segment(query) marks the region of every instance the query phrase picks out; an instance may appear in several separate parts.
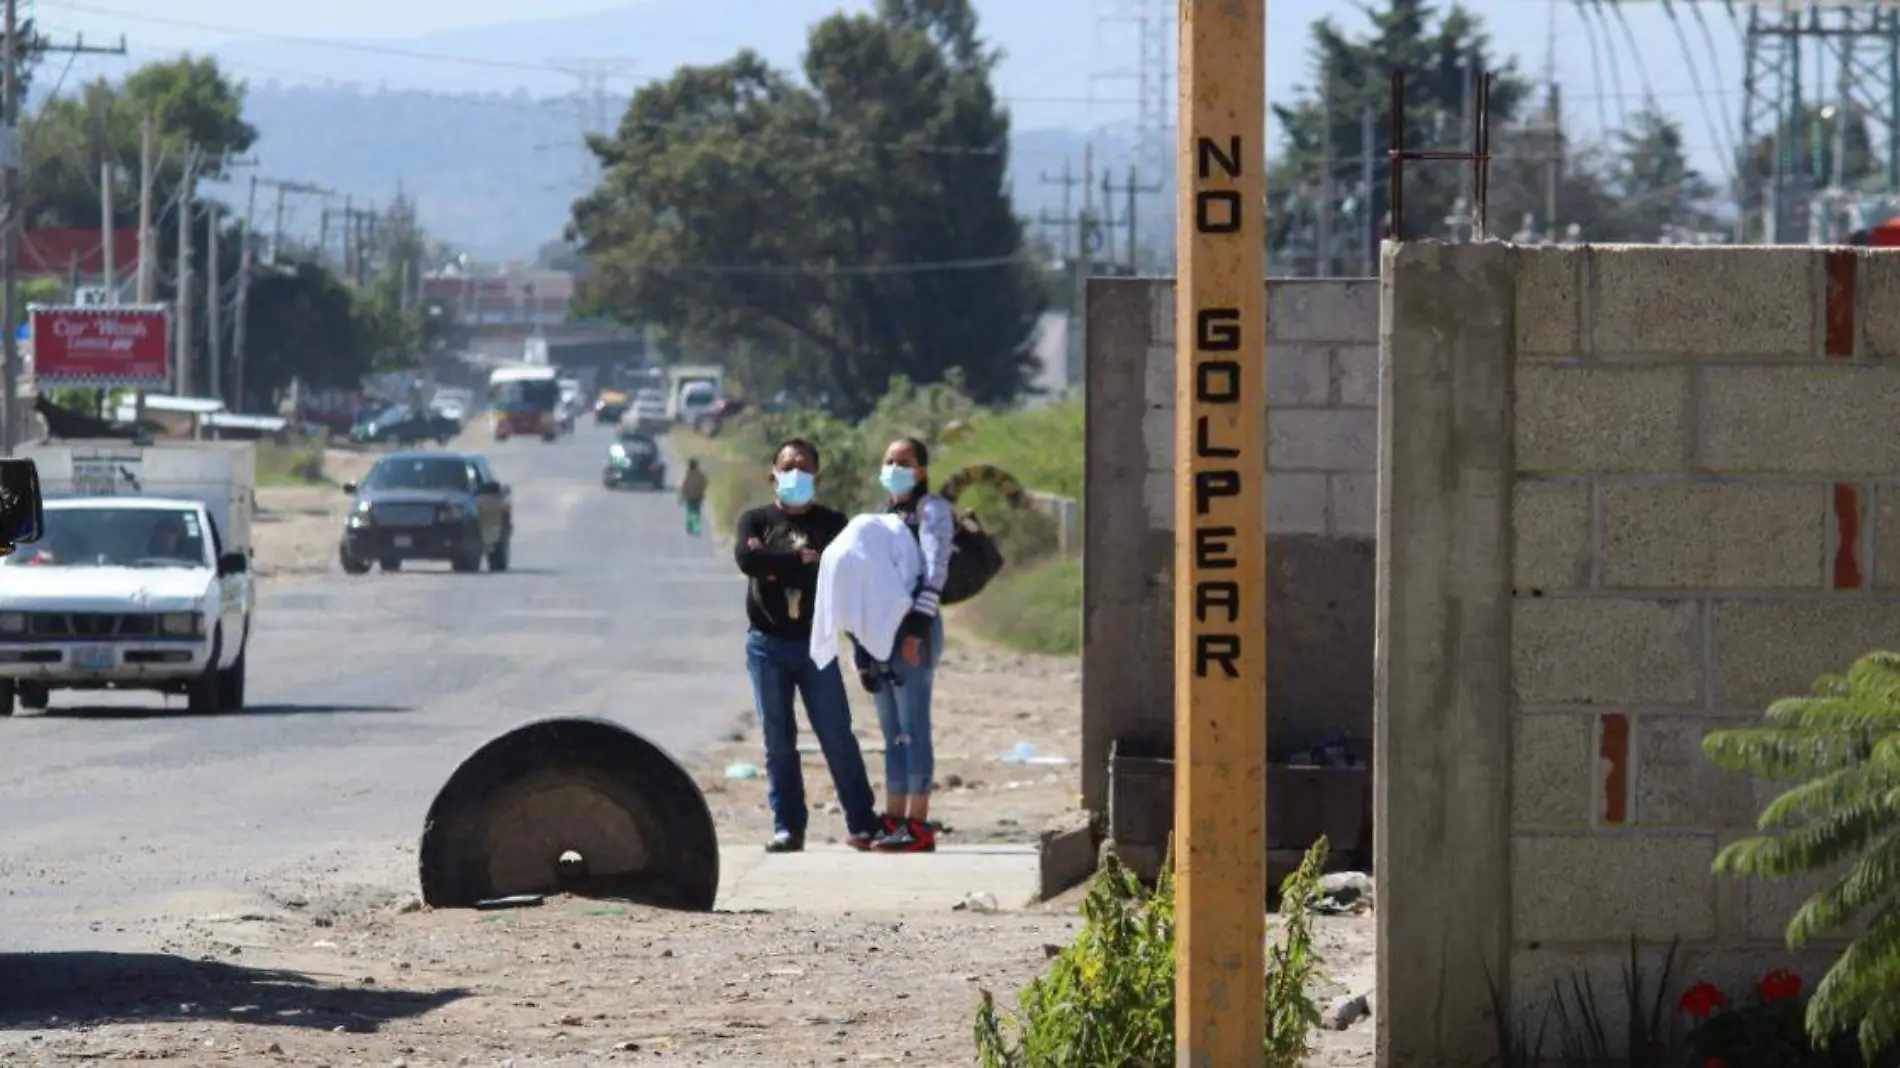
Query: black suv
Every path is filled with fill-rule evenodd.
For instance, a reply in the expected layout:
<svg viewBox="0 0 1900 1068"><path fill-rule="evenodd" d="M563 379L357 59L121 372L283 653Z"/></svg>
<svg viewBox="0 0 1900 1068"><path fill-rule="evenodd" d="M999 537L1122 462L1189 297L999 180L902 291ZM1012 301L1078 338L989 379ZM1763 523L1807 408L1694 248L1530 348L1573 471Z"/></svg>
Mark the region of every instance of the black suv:
<svg viewBox="0 0 1900 1068"><path fill-rule="evenodd" d="M356 497L346 522L339 552L341 565L348 574L364 574L376 563L385 571L397 571L404 560L448 560L456 572L478 571L485 557L492 572L508 568L512 526L511 491L497 479L487 459L476 453L402 450L382 457L359 483L346 483L342 489Z"/></svg>
<svg viewBox="0 0 1900 1068"><path fill-rule="evenodd" d="M657 490L665 488L666 468L657 444L650 436L633 431L622 431L609 447L607 457L602 469L602 483L608 490L624 486L645 486Z"/></svg>

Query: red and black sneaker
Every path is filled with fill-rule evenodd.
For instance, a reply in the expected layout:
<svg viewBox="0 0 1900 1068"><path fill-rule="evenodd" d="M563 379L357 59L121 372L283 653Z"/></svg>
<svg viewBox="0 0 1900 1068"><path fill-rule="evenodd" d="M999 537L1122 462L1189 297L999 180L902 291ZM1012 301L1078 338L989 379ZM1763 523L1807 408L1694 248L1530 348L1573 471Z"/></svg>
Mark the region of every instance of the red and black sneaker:
<svg viewBox="0 0 1900 1068"><path fill-rule="evenodd" d="M873 846L877 851L891 853L921 853L934 852L936 847L936 830L934 825L924 821L906 820L886 834L877 839Z"/></svg>
<svg viewBox="0 0 1900 1068"><path fill-rule="evenodd" d="M879 816L876 826L870 831L850 833L845 841L851 848L861 851L868 851L874 848L877 841L888 835L905 821L888 813Z"/></svg>

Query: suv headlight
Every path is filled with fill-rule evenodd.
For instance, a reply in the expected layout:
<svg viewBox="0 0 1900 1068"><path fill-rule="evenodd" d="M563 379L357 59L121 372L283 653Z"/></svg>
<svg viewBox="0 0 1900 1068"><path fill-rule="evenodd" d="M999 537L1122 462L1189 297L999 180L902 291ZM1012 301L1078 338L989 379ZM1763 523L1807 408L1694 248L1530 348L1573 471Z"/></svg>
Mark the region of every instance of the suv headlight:
<svg viewBox="0 0 1900 1068"><path fill-rule="evenodd" d="M168 636L195 636L202 633L202 617L197 613L163 613L160 618L160 632Z"/></svg>
<svg viewBox="0 0 1900 1068"><path fill-rule="evenodd" d="M26 633L28 621L26 614L17 612L0 613L0 634L13 635L22 635Z"/></svg>

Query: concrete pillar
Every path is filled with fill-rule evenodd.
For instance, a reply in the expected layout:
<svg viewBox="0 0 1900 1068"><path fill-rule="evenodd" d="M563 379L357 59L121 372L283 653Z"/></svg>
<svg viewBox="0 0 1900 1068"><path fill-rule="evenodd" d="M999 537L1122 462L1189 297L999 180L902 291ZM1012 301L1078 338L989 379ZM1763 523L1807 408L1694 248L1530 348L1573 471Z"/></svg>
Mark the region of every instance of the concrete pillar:
<svg viewBox="0 0 1900 1068"><path fill-rule="evenodd" d="M1509 843L1512 740L1510 651L1514 252L1501 244L1386 243L1382 254L1375 700L1375 869L1381 882L1376 990L1377 1064L1382 1068L1447 1068L1487 1063L1496 1053L1486 972L1504 989L1509 982L1511 899Z"/></svg>

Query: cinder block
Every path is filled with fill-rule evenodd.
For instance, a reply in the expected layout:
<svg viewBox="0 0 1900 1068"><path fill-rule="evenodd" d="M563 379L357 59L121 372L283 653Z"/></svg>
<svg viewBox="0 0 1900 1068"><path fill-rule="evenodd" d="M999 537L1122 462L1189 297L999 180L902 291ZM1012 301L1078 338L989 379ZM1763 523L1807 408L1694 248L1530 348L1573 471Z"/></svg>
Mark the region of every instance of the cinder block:
<svg viewBox="0 0 1900 1068"><path fill-rule="evenodd" d="M1885 359L1900 357L1900 253L1890 249L1866 250L1860 265L1860 317L1862 354L1870 358Z"/></svg>
<svg viewBox="0 0 1900 1068"><path fill-rule="evenodd" d="M1379 397L1378 365L1379 347L1375 344L1341 345L1334 348L1335 373L1338 386L1336 402L1343 406L1359 406L1377 409Z"/></svg>
<svg viewBox="0 0 1900 1068"><path fill-rule="evenodd" d="M1592 713L1561 712L1518 715L1513 722L1512 821L1517 828L1581 828L1589 825L1596 757L1592 751L1596 716Z"/></svg>
<svg viewBox="0 0 1900 1068"><path fill-rule="evenodd" d="M1531 1035L1545 1027L1547 1052L1557 1045L1552 1003L1558 996L1573 1023L1580 1018L1573 987L1586 982L1593 993L1605 1036L1626 1035L1629 1013L1624 973L1631 963L1628 932L1606 931L1586 947L1517 949L1510 964L1513 1017L1527 1025ZM1710 948L1677 943L1668 986L1661 992L1665 1015L1672 1014L1681 994L1696 982L1709 981L1724 991L1732 1004L1744 1004L1766 970L1786 966L1804 979L1804 989L1811 990L1838 956L1838 950L1791 953L1778 946L1717 944ZM1637 946L1637 979L1643 983L1645 1015L1657 994L1671 940L1664 938Z"/></svg>
<svg viewBox="0 0 1900 1068"><path fill-rule="evenodd" d="M1177 295L1175 282L1171 279L1163 279L1152 282L1149 292L1151 335L1150 340L1152 345L1173 347L1176 342Z"/></svg>
<svg viewBox="0 0 1900 1068"><path fill-rule="evenodd" d="M1742 917L1740 934L1753 940L1785 942L1788 924L1809 898L1841 876L1848 867L1844 864L1819 874L1781 879L1766 879L1726 876L1720 878L1740 882ZM1830 936L1829 940L1851 938L1865 930L1868 918L1863 915Z"/></svg>
<svg viewBox="0 0 1900 1068"><path fill-rule="evenodd" d="M1759 725L1759 720L1648 713L1636 717L1636 778L1634 822L1641 827L1720 829L1752 826L1759 814L1752 777L1723 771L1702 754L1702 740L1710 731Z"/></svg>
<svg viewBox="0 0 1900 1068"><path fill-rule="evenodd" d="M1328 475L1330 502L1330 518L1329 533L1371 536L1376 534L1377 506L1377 472Z"/></svg>
<svg viewBox="0 0 1900 1068"><path fill-rule="evenodd" d="M1573 355L1580 351L1583 300L1585 252L1581 248L1527 247L1516 250L1515 344L1518 355Z"/></svg>
<svg viewBox="0 0 1900 1068"><path fill-rule="evenodd" d="M1860 555L1863 567L1871 563L1874 589L1882 591L1900 590L1900 482L1883 482L1874 487L1872 500L1867 507L1868 522L1862 533Z"/></svg>
<svg viewBox="0 0 1900 1068"><path fill-rule="evenodd" d="M1281 345L1269 346L1267 353L1267 402L1270 411L1283 406L1324 407L1332 401L1332 364L1330 347L1307 343L1293 343Z"/></svg>
<svg viewBox="0 0 1900 1068"><path fill-rule="evenodd" d="M1859 365L1818 362L1807 367L1706 368L1700 467L1716 472L1805 474L1825 476L1890 475L1900 469L1900 385L1900 364Z"/></svg>
<svg viewBox="0 0 1900 1068"><path fill-rule="evenodd" d="M1520 590L1562 590L1588 587L1591 580L1591 483L1580 481L1519 480L1513 490L1513 585Z"/></svg>
<svg viewBox="0 0 1900 1068"><path fill-rule="evenodd" d="M1702 694L1702 664L1698 606L1688 601L1568 597L1519 599L1513 604L1512 675L1518 702L1528 706L1566 704L1661 705L1696 705Z"/></svg>
<svg viewBox="0 0 1900 1068"><path fill-rule="evenodd" d="M1144 377L1144 400L1149 407L1172 407L1177 396L1176 367L1173 344L1156 344L1145 350Z"/></svg>
<svg viewBox="0 0 1900 1068"><path fill-rule="evenodd" d="M1900 603L1818 598L1814 600L1722 603L1715 606L1715 651L1721 677L1717 695L1722 707L1759 713L1777 699L1808 694L1817 676L1845 671L1855 659L1872 650L1895 648L1900 631Z"/></svg>
<svg viewBox="0 0 1900 1068"><path fill-rule="evenodd" d="M1286 409L1271 411L1268 423L1269 440L1268 467L1275 471L1376 471L1378 420L1376 409Z"/></svg>
<svg viewBox="0 0 1900 1068"><path fill-rule="evenodd" d="M1610 588L1821 589L1824 579L1823 563L1827 555L1827 487L1820 485L1676 482L1610 485L1603 490L1603 584Z"/></svg>
<svg viewBox="0 0 1900 1068"><path fill-rule="evenodd" d="M1519 471L1542 473L1651 473L1683 471L1686 467L1691 436L1690 379L1687 369L1599 369L1521 364L1516 371L1515 432L1516 461Z"/></svg>
<svg viewBox="0 0 1900 1068"><path fill-rule="evenodd" d="M1670 362L1686 359L1814 359L1822 310L1820 256L1808 248L1745 246L1704 247L1600 246L1593 249L1594 292L1589 306L1591 349L1599 357L1655 359Z"/></svg>
<svg viewBox="0 0 1900 1068"><path fill-rule="evenodd" d="M1517 833L1512 842L1512 926L1515 939L1521 942L1599 942L1625 940L1633 934L1638 940L1665 940L1677 936L1689 941L1713 937L1716 929L1715 885L1709 868L1717 847L1715 835L1653 835L1631 834L1554 836Z"/></svg>
<svg viewBox="0 0 1900 1068"><path fill-rule="evenodd" d="M1317 473L1289 473L1269 472L1266 484L1266 523L1269 532L1279 534L1323 534L1328 532L1328 475Z"/></svg>
<svg viewBox="0 0 1900 1068"><path fill-rule="evenodd" d="M1377 343L1379 332L1379 305L1378 282L1368 280L1307 279L1274 279L1267 283L1270 342L1308 341Z"/></svg>
<svg viewBox="0 0 1900 1068"><path fill-rule="evenodd" d="M1140 429L1150 471L1166 471L1172 475L1176 459L1175 439L1176 431L1176 411L1171 405L1166 407L1151 407L1143 413Z"/></svg>

